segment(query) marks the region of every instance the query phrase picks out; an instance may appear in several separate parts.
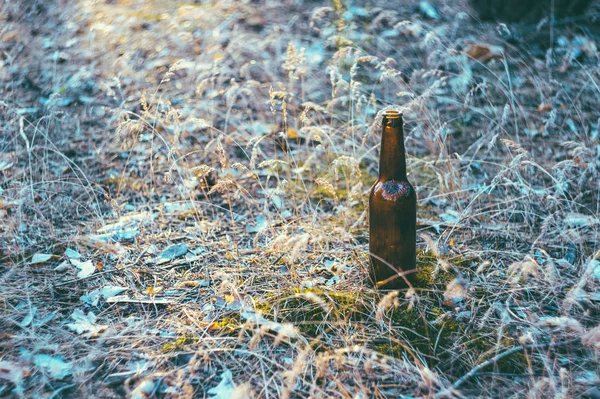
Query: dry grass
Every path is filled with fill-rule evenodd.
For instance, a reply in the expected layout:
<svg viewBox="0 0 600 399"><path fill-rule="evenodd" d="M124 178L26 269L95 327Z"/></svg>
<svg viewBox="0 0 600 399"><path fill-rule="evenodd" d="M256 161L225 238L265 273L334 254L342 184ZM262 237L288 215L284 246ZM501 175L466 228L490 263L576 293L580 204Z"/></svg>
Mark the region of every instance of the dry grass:
<svg viewBox="0 0 600 399"><path fill-rule="evenodd" d="M366 397L597 397L600 294L598 111L600 76L595 25L510 27L519 44L506 43L494 26L474 22L462 2L440 2L441 21L423 20L412 0L390 12L375 0L362 10L337 0L324 6L310 1L210 2L32 2L0 4L0 327L0 397L206 397L221 382L224 396L237 398ZM375 292L367 282L367 193L376 175L379 138L378 113L392 107L406 110L409 178L418 191L420 284L399 296ZM96 272L81 279L67 260L68 247L92 262ZM89 295L106 286L124 287L120 299ZM159 255L172 244L187 245L184 255L170 260ZM96 315L78 330L72 326L75 309ZM36 252L57 255L45 263L30 263ZM61 359L52 369L46 359ZM70 370L61 376L57 364Z"/></svg>

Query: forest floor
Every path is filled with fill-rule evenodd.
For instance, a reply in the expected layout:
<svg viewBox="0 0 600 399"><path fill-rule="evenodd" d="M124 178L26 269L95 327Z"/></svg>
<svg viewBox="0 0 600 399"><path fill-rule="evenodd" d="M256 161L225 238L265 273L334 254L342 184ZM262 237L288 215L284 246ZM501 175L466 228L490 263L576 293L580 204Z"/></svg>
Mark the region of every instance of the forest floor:
<svg viewBox="0 0 600 399"><path fill-rule="evenodd" d="M384 1L157 1L30 0L0 3L0 397L79 398L183 398L333 398L462 397L599 398L600 312L600 143L600 94L599 21L592 18L533 25L501 25L476 21L464 1L439 1L433 11L419 8L419 1L404 1L392 11ZM376 292L368 281L368 193L377 173L380 114L385 109L404 110L409 178L418 193L418 285L398 295Z"/></svg>

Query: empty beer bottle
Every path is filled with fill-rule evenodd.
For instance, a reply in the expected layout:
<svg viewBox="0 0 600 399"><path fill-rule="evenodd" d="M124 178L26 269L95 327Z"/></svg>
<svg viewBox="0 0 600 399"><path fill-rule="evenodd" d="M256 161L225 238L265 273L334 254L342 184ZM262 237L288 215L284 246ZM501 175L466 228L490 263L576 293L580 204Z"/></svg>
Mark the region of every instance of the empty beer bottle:
<svg viewBox="0 0 600 399"><path fill-rule="evenodd" d="M403 132L403 122L402 113L395 111L387 111L383 114L382 125L382 136L379 169L379 176L371 190L369 200L369 227L370 275L373 282L379 289L401 289L413 284L416 274L416 194L412 185L408 182L406 172L406 159Z"/></svg>

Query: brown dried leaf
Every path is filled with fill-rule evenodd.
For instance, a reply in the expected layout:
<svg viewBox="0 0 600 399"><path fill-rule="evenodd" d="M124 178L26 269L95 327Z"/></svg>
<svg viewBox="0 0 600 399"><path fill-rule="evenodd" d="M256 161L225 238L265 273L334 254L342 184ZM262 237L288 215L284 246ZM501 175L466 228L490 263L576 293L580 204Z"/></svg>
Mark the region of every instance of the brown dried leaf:
<svg viewBox="0 0 600 399"><path fill-rule="evenodd" d="M471 42L467 44L465 51L467 55L474 59L484 63L496 59L501 59L504 57L503 48L499 46L492 45L484 43L477 43Z"/></svg>

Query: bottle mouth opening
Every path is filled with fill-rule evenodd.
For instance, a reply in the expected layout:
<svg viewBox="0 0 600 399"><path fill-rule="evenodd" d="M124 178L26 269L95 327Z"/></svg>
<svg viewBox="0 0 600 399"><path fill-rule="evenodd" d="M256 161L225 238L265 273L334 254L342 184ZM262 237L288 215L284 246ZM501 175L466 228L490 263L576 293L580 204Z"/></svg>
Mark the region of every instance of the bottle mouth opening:
<svg viewBox="0 0 600 399"><path fill-rule="evenodd" d="M383 113L383 116L389 119L393 119L400 118L402 117L402 113L398 111L392 110L388 110Z"/></svg>

